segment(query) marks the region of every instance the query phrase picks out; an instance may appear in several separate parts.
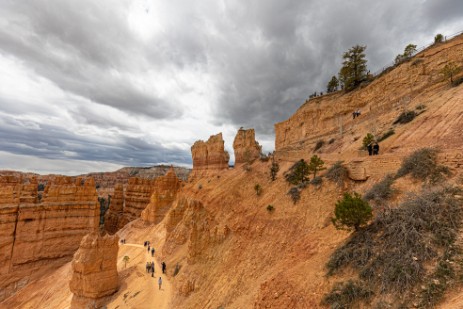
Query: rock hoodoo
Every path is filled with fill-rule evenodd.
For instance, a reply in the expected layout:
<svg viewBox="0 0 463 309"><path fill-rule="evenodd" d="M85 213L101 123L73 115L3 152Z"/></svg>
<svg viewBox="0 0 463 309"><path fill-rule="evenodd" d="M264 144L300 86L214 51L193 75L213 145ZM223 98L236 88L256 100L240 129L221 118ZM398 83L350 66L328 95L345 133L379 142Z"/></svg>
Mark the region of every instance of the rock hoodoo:
<svg viewBox="0 0 463 309"><path fill-rule="evenodd" d="M259 144L255 139L255 133L254 129L247 129L247 130L240 128L237 133L234 140L233 145L235 157L235 165L251 162L260 157L261 150L262 148Z"/></svg>
<svg viewBox="0 0 463 309"><path fill-rule="evenodd" d="M224 148L224 141L222 137L222 133L218 133L220 134L210 136L207 142L200 140L195 142L191 148L193 163L193 169L190 177L196 177L196 176L205 174L209 171L218 171L228 169L229 154Z"/></svg>
<svg viewBox="0 0 463 309"><path fill-rule="evenodd" d="M98 198L94 182L92 178L84 180L80 178L75 179L62 176L53 178L45 188L42 199L39 201L37 193L38 186L35 177L24 181L19 178L11 176L0 176L0 235L1 239L0 246L0 300L12 294L32 280L36 279L49 270L58 267L71 260L72 256L77 249L82 237L86 234L97 230L99 222L99 211Z"/></svg>
<svg viewBox="0 0 463 309"><path fill-rule="evenodd" d="M172 166L171 169L167 172L165 176L158 177L155 181L155 188L153 194L151 195L150 202L147 207L143 210L141 214L141 218L145 221L152 223L158 223L162 220L174 201L181 184L181 181L177 177Z"/></svg>
<svg viewBox="0 0 463 309"><path fill-rule="evenodd" d="M117 261L119 237L117 235L111 236L101 236L96 233L87 234L82 240L78 251L74 254L74 258L72 262L72 278L69 285L71 291L74 295L72 301L71 308L99 307L99 301L112 294L118 290L119 284L117 268Z"/></svg>

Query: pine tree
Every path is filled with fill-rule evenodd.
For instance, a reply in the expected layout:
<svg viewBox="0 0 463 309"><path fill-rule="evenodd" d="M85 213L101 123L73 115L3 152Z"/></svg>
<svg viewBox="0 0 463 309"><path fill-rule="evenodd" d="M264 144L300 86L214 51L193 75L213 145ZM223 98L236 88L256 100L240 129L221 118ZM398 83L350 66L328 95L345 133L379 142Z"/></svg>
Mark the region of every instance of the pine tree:
<svg viewBox="0 0 463 309"><path fill-rule="evenodd" d="M348 91L355 89L359 84L367 78L367 67L366 65L367 61L365 58L365 52L366 46L356 45L343 54L343 66L339 73L339 79L343 85L345 90Z"/></svg>
<svg viewBox="0 0 463 309"><path fill-rule="evenodd" d="M315 179L317 172L322 170L326 168L324 166L323 168L324 162L321 158L316 155L315 155L311 157L310 162L308 166L309 171L313 173Z"/></svg>
<svg viewBox="0 0 463 309"><path fill-rule="evenodd" d="M337 76L332 76L332 77L327 86L327 93L329 93L337 91L339 86L339 80L335 77Z"/></svg>
<svg viewBox="0 0 463 309"><path fill-rule="evenodd" d="M356 232L359 230L360 226L365 225L372 217L372 209L368 202L364 201L359 194L354 192L353 195L345 192L343 199L337 201L335 208L335 217L331 219L333 223L337 229L349 229L354 228Z"/></svg>

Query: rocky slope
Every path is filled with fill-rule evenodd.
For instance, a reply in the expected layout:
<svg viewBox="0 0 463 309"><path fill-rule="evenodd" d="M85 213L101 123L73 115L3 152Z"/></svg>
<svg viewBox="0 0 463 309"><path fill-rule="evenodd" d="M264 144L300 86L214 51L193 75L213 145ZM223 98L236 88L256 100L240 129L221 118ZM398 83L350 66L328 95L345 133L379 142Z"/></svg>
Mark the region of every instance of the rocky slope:
<svg viewBox="0 0 463 309"><path fill-rule="evenodd" d="M228 169L229 154L225 150L224 145L224 141L220 132L219 134L213 135L205 142L201 140L195 142L191 148L193 165L193 169L190 175L191 179L205 175L222 171Z"/></svg>

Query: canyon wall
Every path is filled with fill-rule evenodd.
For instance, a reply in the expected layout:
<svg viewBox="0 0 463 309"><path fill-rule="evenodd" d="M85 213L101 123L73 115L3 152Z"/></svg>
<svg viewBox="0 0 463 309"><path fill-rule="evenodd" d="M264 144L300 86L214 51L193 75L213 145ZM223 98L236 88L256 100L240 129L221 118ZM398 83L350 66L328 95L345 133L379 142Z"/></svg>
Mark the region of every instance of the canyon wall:
<svg viewBox="0 0 463 309"><path fill-rule="evenodd" d="M15 177L3 176L0 180L0 220L1 224L0 233L1 260L0 265L0 300L6 297L25 285L31 280L37 278L48 270L59 266L70 260L77 249L82 238L85 234L98 230L99 218L99 209L98 198L93 179L89 178L84 181L83 179L60 176L54 177L45 188L41 201L37 197L37 181L33 178L23 184L21 179Z"/></svg>
<svg viewBox="0 0 463 309"><path fill-rule="evenodd" d="M133 177L129 179L125 194L125 198L124 215L128 221L128 222L136 219L140 218L141 213L146 207L150 202L151 195L154 191L156 183L156 179L148 179Z"/></svg>
<svg viewBox="0 0 463 309"><path fill-rule="evenodd" d="M401 149L407 152L411 151L417 144L428 145L436 143L444 148L457 143L458 119L449 117L461 109L461 99L453 94L448 93L448 97L441 98L441 93L450 88L449 83L442 75L442 68L448 63L452 61L456 63L460 62L463 49L463 37L460 36L446 43L434 46L419 53L410 60L391 69L388 73L376 78L368 84L348 93L341 91L310 99L303 104L290 118L275 125L275 149L278 158L286 158L289 152L305 153L314 151L314 146L320 141L325 143L328 152L335 150L343 152L348 151L353 155L361 145L361 140L367 133L371 133L378 138L390 129L396 129L398 125L393 125L394 120L404 111L413 111L420 105L423 115L418 116L416 121L422 122L420 129L406 134L407 139L400 144ZM440 99L444 103L449 100L454 101L447 104L449 109L433 109L437 105L441 105ZM361 110L361 116L353 119L352 114L353 110ZM451 118L454 124L446 122L445 118Z"/></svg>
<svg viewBox="0 0 463 309"><path fill-rule="evenodd" d="M210 138L205 142L201 140L195 142L191 149L193 164L193 169L190 175L190 179L203 175L205 175L211 172L215 172L228 169L229 155L227 151L225 151L224 145L224 141L222 137L222 133L218 133L220 134L210 136Z"/></svg>
<svg viewBox="0 0 463 309"><path fill-rule="evenodd" d="M107 232L111 234L114 234L127 223L122 217L123 213L124 199L123 184L119 183L114 186L114 192L111 196L109 208L105 214L104 221L104 227Z"/></svg>
<svg viewBox="0 0 463 309"><path fill-rule="evenodd" d="M118 246L119 238L117 235L111 236L101 236L96 233L87 234L82 240L79 249L74 255L72 266L73 273L69 285L71 291L74 295L72 301L71 308L89 308L99 307L104 298L116 292L119 287L119 281L117 269L117 260L119 245Z"/></svg>
<svg viewBox="0 0 463 309"><path fill-rule="evenodd" d="M247 129L247 130L240 128L237 133L234 140L233 145L235 157L235 166L245 163L249 163L260 157L262 147L259 144L255 139L255 133L254 129Z"/></svg>
<svg viewBox="0 0 463 309"><path fill-rule="evenodd" d="M173 168L171 168L166 174L166 175L156 178L155 183L155 187L154 191L151 196L150 202L142 212L141 217L144 221L157 224L161 221L170 208L176 197L177 193L181 186L181 181L177 177Z"/></svg>

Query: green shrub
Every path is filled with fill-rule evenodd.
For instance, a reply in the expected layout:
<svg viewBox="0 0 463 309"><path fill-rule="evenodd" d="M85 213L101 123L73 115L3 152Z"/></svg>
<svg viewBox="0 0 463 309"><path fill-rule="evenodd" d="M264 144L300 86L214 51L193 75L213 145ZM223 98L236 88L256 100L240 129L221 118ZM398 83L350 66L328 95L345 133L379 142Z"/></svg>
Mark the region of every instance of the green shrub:
<svg viewBox="0 0 463 309"><path fill-rule="evenodd" d="M347 168L342 165L343 161L338 161L332 166L328 169L325 175L326 178L331 181L335 182L338 186L343 186L344 182L348 177L348 172Z"/></svg>
<svg viewBox="0 0 463 309"><path fill-rule="evenodd" d="M374 185L370 190L365 193L364 198L365 200L370 201L372 200L379 204L381 204L386 200L390 199L396 191L391 187L394 182L394 177L391 175L386 175L382 180Z"/></svg>
<svg viewBox="0 0 463 309"><path fill-rule="evenodd" d="M177 264L179 263L176 263L173 274L174 278L177 274L178 275L179 272L181 268L181 265Z"/></svg>
<svg viewBox="0 0 463 309"><path fill-rule="evenodd" d="M353 308L353 304L358 302L360 300L364 301L370 299L373 295L373 291L367 288L363 287L362 283L350 280L349 281L342 283L339 282L334 285L333 289L329 293L325 295L322 301L322 304L327 305L331 305L331 308L343 308L347 309L349 308Z"/></svg>
<svg viewBox="0 0 463 309"><path fill-rule="evenodd" d="M426 109L426 106L424 104L420 104L416 106L416 110L417 110L421 111Z"/></svg>
<svg viewBox="0 0 463 309"><path fill-rule="evenodd" d="M261 188L260 184L255 184L254 189L256 193L257 196L260 196L262 192L262 186Z"/></svg>
<svg viewBox="0 0 463 309"><path fill-rule="evenodd" d="M335 208L335 216L332 221L336 228L341 229L349 229L354 228L357 232L360 227L366 224L372 217L372 209L368 202L364 201L359 194L354 192L353 194L345 193L343 199L337 201Z"/></svg>
<svg viewBox="0 0 463 309"><path fill-rule="evenodd" d="M38 191L44 191L45 187L45 184L41 183L39 184L38 185Z"/></svg>
<svg viewBox="0 0 463 309"><path fill-rule="evenodd" d="M434 38L434 43L442 43L444 39L444 36L441 34L437 34Z"/></svg>
<svg viewBox="0 0 463 309"><path fill-rule="evenodd" d="M313 155L310 160L310 161L308 165L309 172L312 172L315 178L317 176L317 172L323 170L327 168L323 167L324 163L324 162L321 158L316 155Z"/></svg>
<svg viewBox="0 0 463 309"><path fill-rule="evenodd" d="M276 162L272 162L272 164L270 168L270 176L272 181L275 181L277 174L279 170L279 164Z"/></svg>
<svg viewBox="0 0 463 309"><path fill-rule="evenodd" d="M444 178L445 175L449 175L451 173L447 167L440 165L438 165L437 160L438 151L433 148L422 148L414 152L403 161L396 175L396 178L402 177L409 174L414 178L424 181L428 181L431 183L435 183L440 180Z"/></svg>
<svg viewBox="0 0 463 309"><path fill-rule="evenodd" d="M266 208L269 213L273 212L275 209L273 205L269 204Z"/></svg>
<svg viewBox="0 0 463 309"><path fill-rule="evenodd" d="M305 182L309 180L308 176L310 171L309 170L309 165L303 160L305 159L301 159L301 160L297 162L286 172L285 177L288 182L294 185L297 185L301 183Z"/></svg>
<svg viewBox="0 0 463 309"><path fill-rule="evenodd" d="M362 145L363 149L367 149L367 147L369 144L374 142L375 140L375 138L373 134L369 133L367 133L367 135L363 138Z"/></svg>
<svg viewBox="0 0 463 309"><path fill-rule="evenodd" d="M323 147L321 146L323 146L325 142L322 140L318 140L316 143L316 144L313 151L315 152L321 148Z"/></svg>
<svg viewBox="0 0 463 309"><path fill-rule="evenodd" d="M288 192L287 194L290 195L291 198L294 204L296 204L300 199L300 192L298 188L296 187L292 187Z"/></svg>
<svg viewBox="0 0 463 309"><path fill-rule="evenodd" d="M415 111L403 111L399 116L394 122L393 124L405 124L411 122L416 116L417 115Z"/></svg>
<svg viewBox="0 0 463 309"><path fill-rule="evenodd" d="M386 139L391 136L395 134L395 131L392 129L389 130L382 135L378 140L378 142L384 141Z"/></svg>

